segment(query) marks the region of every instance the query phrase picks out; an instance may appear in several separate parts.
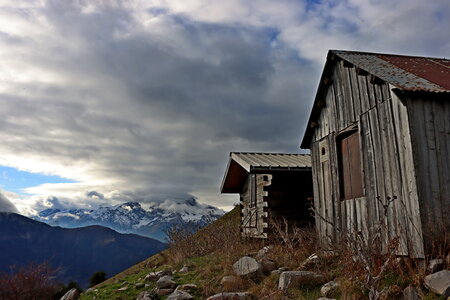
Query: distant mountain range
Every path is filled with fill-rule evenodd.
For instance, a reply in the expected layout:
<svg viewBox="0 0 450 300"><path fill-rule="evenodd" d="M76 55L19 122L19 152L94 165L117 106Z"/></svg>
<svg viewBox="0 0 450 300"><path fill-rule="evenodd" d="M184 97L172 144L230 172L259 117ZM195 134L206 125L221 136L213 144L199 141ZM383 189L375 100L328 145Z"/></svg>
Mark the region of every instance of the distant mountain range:
<svg viewBox="0 0 450 300"><path fill-rule="evenodd" d="M195 198L171 203L165 206L155 204L151 206L146 211L138 202L129 202L114 206L102 206L97 209L47 209L40 212L37 216L31 217L38 221L44 222L53 226L59 226L67 228L74 228L91 225L98 225L107 227L115 230L121 233L133 233L156 239L166 243L166 230L170 227L177 224L192 223L201 227L222 216L225 212L215 207L198 203Z"/></svg>
<svg viewBox="0 0 450 300"><path fill-rule="evenodd" d="M56 278L65 284L72 279L86 288L90 277L94 272L102 270L111 276L166 248L166 245L156 240L132 234L121 234L111 229L99 226L91 226L73 229L54 227L45 224L14 213L0 212L0 272L8 272L11 265L21 266L30 262L49 262L52 267L60 269Z"/></svg>

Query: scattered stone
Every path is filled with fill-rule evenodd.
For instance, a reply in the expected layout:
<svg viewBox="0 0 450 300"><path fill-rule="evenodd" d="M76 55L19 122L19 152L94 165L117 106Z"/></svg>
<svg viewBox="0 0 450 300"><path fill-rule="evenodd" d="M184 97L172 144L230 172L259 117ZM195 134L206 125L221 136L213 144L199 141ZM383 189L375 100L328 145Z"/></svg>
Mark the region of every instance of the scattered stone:
<svg viewBox="0 0 450 300"><path fill-rule="evenodd" d="M156 293L159 295L168 295L174 292L174 289L167 288L165 289L156 289Z"/></svg>
<svg viewBox="0 0 450 300"><path fill-rule="evenodd" d="M156 283L157 287L160 289L172 289L176 287L177 286L176 282L174 282L171 276L167 275L165 275L158 279L158 280Z"/></svg>
<svg viewBox="0 0 450 300"><path fill-rule="evenodd" d="M255 259L248 256L243 256L245 257L240 258L237 262L233 264L233 269L235 273L239 276L259 276L262 272L262 265L255 260Z"/></svg>
<svg viewBox="0 0 450 300"><path fill-rule="evenodd" d="M126 285L127 284L129 283L127 281L123 281L121 285L122 286Z"/></svg>
<svg viewBox="0 0 450 300"><path fill-rule="evenodd" d="M59 299L61 300L74 300L78 299L80 295L79 291L75 288L73 288L69 290L64 296Z"/></svg>
<svg viewBox="0 0 450 300"><path fill-rule="evenodd" d="M431 291L437 294L442 295L443 295L444 291L450 286L450 270L444 270L429 275L424 278L424 286Z"/></svg>
<svg viewBox="0 0 450 300"><path fill-rule="evenodd" d="M260 249L256 255L257 260L258 259L261 259L265 257L273 248L273 246L266 246L261 249Z"/></svg>
<svg viewBox="0 0 450 300"><path fill-rule="evenodd" d="M158 298L158 297L155 291L142 291L138 296L136 300L157 300Z"/></svg>
<svg viewBox="0 0 450 300"><path fill-rule="evenodd" d="M268 274L272 271L276 269L276 264L273 260L265 258L263 259L262 259L260 263L261 263L262 267L263 273Z"/></svg>
<svg viewBox="0 0 450 300"><path fill-rule="evenodd" d="M188 293L184 291L179 290L175 290L174 292L170 294L168 298L165 300L186 300L193 299L193 296Z"/></svg>
<svg viewBox="0 0 450 300"><path fill-rule="evenodd" d="M416 287L410 286L409 286L403 290L403 298L402 296L401 300L420 300L421 298L419 295L419 293Z"/></svg>
<svg viewBox="0 0 450 300"><path fill-rule="evenodd" d="M287 271L290 269L287 267L281 267L277 269L281 272Z"/></svg>
<svg viewBox="0 0 450 300"><path fill-rule="evenodd" d="M311 255L301 264L301 266L300 267L304 269L316 264L319 262L319 257L315 253Z"/></svg>
<svg viewBox="0 0 450 300"><path fill-rule="evenodd" d="M160 278L167 275L167 276L172 275L172 272L169 270L161 270L163 271L153 272L152 272L146 275L144 279L146 281L156 281Z"/></svg>
<svg viewBox="0 0 450 300"><path fill-rule="evenodd" d="M236 276L230 275L228 276L224 276L220 282L221 285L230 285L234 284L239 280Z"/></svg>
<svg viewBox="0 0 450 300"><path fill-rule="evenodd" d="M430 259L427 269L427 271L432 274L442 270L444 267L444 260L442 259L432 259L431 261Z"/></svg>
<svg viewBox="0 0 450 300"><path fill-rule="evenodd" d="M183 266L179 271L179 273L185 273L189 271L189 268L187 266Z"/></svg>
<svg viewBox="0 0 450 300"><path fill-rule="evenodd" d="M123 292L128 290L128 287L126 286L121 288L120 288L114 291L117 292Z"/></svg>
<svg viewBox="0 0 450 300"><path fill-rule="evenodd" d="M285 290L293 285L299 285L305 282L309 284L315 283L320 284L318 283L323 282L324 278L323 276L314 272L306 271L285 271L280 274L278 288L282 290Z"/></svg>
<svg viewBox="0 0 450 300"><path fill-rule="evenodd" d="M145 288L147 288L151 286L150 284L145 284Z"/></svg>
<svg viewBox="0 0 450 300"><path fill-rule="evenodd" d="M89 288L83 293L87 294L92 292L95 290L93 288Z"/></svg>
<svg viewBox="0 0 450 300"><path fill-rule="evenodd" d="M198 286L194 284L184 284L182 285L177 287L177 291L178 289L185 290L193 290L198 289Z"/></svg>
<svg viewBox="0 0 450 300"><path fill-rule="evenodd" d="M250 293L246 292L234 292L232 293L219 293L209 297L207 300L249 300L253 299L253 297Z"/></svg>
<svg viewBox="0 0 450 300"><path fill-rule="evenodd" d="M338 282L334 281L330 281L322 286L320 290L321 295L325 297L328 297L334 294L340 286L340 285Z"/></svg>
<svg viewBox="0 0 450 300"><path fill-rule="evenodd" d="M136 289L139 289L144 287L146 285L143 283L137 283L135 286Z"/></svg>

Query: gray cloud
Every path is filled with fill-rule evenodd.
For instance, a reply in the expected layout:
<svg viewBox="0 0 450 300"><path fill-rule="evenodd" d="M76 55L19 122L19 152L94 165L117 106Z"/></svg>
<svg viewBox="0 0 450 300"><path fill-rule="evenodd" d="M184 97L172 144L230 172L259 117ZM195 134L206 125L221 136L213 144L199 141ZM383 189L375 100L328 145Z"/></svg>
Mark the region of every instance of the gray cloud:
<svg viewBox="0 0 450 300"><path fill-rule="evenodd" d="M17 213L18 211L14 204L12 204L0 191L0 212L10 212Z"/></svg>
<svg viewBox="0 0 450 300"><path fill-rule="evenodd" d="M326 2L306 5L299 1L279 1L258 5L251 0L226 7L194 4L177 6L177 1L146 7L90 1L44 1L42 5L31 1L22 7L0 8L0 18L10 22L9 30L0 28L1 62L0 115L1 139L8 142L0 145L2 156L0 163L32 171L55 174L75 180L80 184L47 185L31 189L30 205L47 205L49 196L55 196L64 204L84 205L124 201L163 202L169 198L187 198L198 195L200 201L222 206L232 205L235 200L220 197L218 190L230 151L268 151L297 152L326 52L329 48L349 48L433 55L448 52L450 45L435 30L435 24L449 24L446 18L433 17L433 11L448 12L448 6L435 4L426 9L417 1L396 3L396 12L384 14L382 18L377 13L387 9L387 2L377 4L348 1L331 4ZM409 26L407 22L419 22L410 16L421 9L425 12L419 17L422 27ZM386 24L395 29L395 36L390 34Z"/></svg>

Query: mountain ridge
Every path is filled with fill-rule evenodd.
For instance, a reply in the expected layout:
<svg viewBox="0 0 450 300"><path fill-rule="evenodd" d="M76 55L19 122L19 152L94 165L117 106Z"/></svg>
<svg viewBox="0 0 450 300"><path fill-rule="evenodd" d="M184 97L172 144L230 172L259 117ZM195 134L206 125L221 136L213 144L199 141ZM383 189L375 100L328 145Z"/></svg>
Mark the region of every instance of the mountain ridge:
<svg viewBox="0 0 450 300"><path fill-rule="evenodd" d="M76 281L82 286L87 286L89 278L94 272L102 270L111 276L145 258L166 248L166 245L156 240L133 234L121 234L112 229L96 225L77 228L70 228L54 227L18 214L9 212L0 212L0 272L8 272L12 265L20 266L30 263L38 263L49 262L53 269L58 269L57 278L60 282Z"/></svg>
<svg viewBox="0 0 450 300"><path fill-rule="evenodd" d="M221 216L226 212L212 206L198 203L196 199L192 198L184 201L176 202L165 202L158 204L152 204L146 211L139 202L127 202L113 206L101 206L96 209L82 209L78 208L70 209L55 209L51 208L43 210L31 218L55 226L60 226L66 228L75 228L92 225L98 225L110 228L122 233L132 233L156 239L162 242L166 242L166 236L165 232L171 227L175 225L187 223L194 223L198 227L202 227Z"/></svg>

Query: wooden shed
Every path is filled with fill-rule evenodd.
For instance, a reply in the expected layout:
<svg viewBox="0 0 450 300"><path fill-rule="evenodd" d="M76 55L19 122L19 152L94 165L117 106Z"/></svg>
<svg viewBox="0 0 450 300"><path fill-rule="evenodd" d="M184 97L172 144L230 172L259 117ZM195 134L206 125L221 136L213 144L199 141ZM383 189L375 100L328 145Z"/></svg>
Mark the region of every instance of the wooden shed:
<svg viewBox="0 0 450 300"><path fill-rule="evenodd" d="M310 208L313 194L310 156L306 154L251 153L245 153L231 152L227 168L221 186L221 193L239 193L241 209L241 234L246 237L267 238L269 233L269 219L285 218L290 225L307 226L314 224Z"/></svg>
<svg viewBox="0 0 450 300"><path fill-rule="evenodd" d="M313 169L314 195L314 204L317 212L316 227L322 241L326 243L339 239L340 233L357 230L369 238L382 223L382 245L396 238L400 241L398 254L422 258L432 250L433 246L449 241L450 216L450 60L435 58L330 50L326 62L301 147L310 149Z"/></svg>

